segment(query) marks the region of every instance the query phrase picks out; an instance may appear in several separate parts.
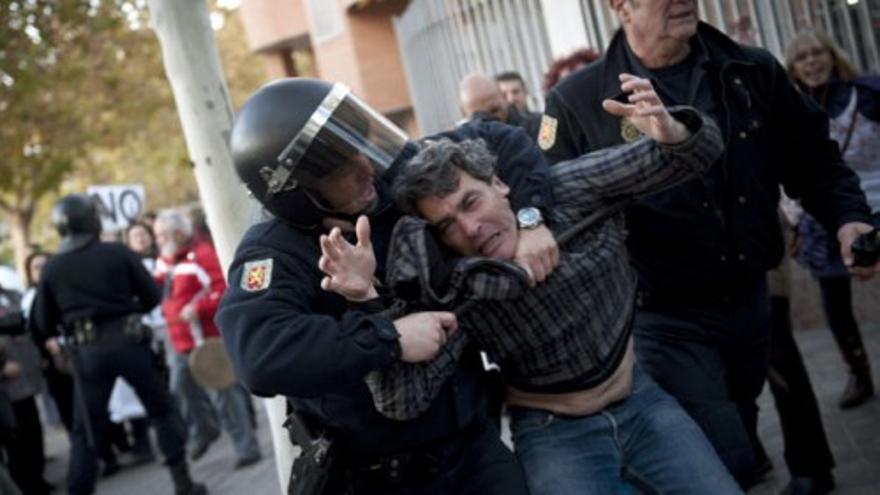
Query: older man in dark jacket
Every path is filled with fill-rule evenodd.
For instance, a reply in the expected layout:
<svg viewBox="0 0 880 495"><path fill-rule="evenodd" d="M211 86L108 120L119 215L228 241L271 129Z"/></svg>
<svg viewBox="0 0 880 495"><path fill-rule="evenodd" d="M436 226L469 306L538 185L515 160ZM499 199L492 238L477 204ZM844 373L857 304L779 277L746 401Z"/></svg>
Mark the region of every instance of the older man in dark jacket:
<svg viewBox="0 0 880 495"><path fill-rule="evenodd" d="M776 215L780 183L840 239L845 259L851 260L850 245L858 235L871 229L869 211L854 174L843 165L836 145L828 138L826 117L802 98L789 82L783 68L764 50L741 46L706 24L698 23L696 1L644 0L609 0L622 25L601 60L573 74L557 86L549 96L538 142L553 163L637 137L629 123L597 111L602 98L618 98L617 73L628 72L651 78L667 104L690 104L714 117L721 127L728 149L706 175L638 202L627 210L628 246L640 280L634 332L638 359L651 375L680 401L703 428L732 473L745 486L751 482L756 465L753 447L757 416L756 399L765 381L769 340L769 315L765 273L778 264L784 248ZM868 277L877 267L854 269Z"/></svg>

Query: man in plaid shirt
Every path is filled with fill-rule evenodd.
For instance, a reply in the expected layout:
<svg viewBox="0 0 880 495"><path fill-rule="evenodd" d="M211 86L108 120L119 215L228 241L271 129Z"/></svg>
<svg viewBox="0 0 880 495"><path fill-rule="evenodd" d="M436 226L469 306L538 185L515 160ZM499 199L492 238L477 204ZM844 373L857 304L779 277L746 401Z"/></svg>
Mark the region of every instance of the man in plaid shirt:
<svg viewBox="0 0 880 495"><path fill-rule="evenodd" d="M430 403L433 392L449 373L468 340L473 340L496 361L507 384L514 442L532 494L615 493L635 487L649 492L710 493L740 493L702 432L674 400L636 366L630 333L636 283L626 252L622 207L632 200L688 180L708 168L723 150L718 127L690 108L668 113L647 80L622 75L622 90L632 93L627 104L606 100L605 110L625 117L635 128L651 137L581 157L551 169L556 205L548 211L547 223L564 247L558 267L545 282L529 289L524 271L511 262L520 230L506 196L510 189L494 175L495 160L480 142L437 142L427 145L402 173L395 192L400 206L424 220L404 219L397 226L390 254L387 281L399 297L405 294L406 310L457 307L460 331L450 336L442 354L425 363L399 363L367 377L378 410L395 420L412 418ZM353 278L355 247L338 237L323 238L324 255L319 265L328 277L325 285L348 297L356 297L341 280L368 279L369 271Z"/></svg>

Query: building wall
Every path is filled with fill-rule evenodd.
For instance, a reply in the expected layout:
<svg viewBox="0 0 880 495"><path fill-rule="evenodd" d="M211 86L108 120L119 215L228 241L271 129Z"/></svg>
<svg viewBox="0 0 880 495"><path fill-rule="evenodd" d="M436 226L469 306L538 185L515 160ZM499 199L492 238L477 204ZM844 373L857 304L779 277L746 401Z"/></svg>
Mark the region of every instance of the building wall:
<svg viewBox="0 0 880 495"><path fill-rule="evenodd" d="M383 113L397 112L412 106L403 69L401 58L391 19L403 11L407 1L383 1L364 10L352 9L347 17L351 34L354 44L355 54L362 84L362 95L374 108Z"/></svg>
<svg viewBox="0 0 880 495"><path fill-rule="evenodd" d="M308 35L309 31L302 0L243 0L239 10L245 29L249 46L252 51L257 52L263 51L284 41Z"/></svg>

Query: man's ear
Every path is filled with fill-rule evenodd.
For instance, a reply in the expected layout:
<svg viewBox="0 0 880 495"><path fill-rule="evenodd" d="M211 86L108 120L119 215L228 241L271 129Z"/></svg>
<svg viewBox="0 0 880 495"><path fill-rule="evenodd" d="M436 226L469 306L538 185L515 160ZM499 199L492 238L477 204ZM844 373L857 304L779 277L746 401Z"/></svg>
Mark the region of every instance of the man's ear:
<svg viewBox="0 0 880 495"><path fill-rule="evenodd" d="M491 182L491 187L495 189L499 192L504 196L506 196L509 194L510 190L509 186L504 183L504 182L500 180L497 175L493 175Z"/></svg>
<svg viewBox="0 0 880 495"><path fill-rule="evenodd" d="M625 4L628 0L608 0L609 6L612 12L616 13L619 19L622 23L628 19L629 10L624 8Z"/></svg>

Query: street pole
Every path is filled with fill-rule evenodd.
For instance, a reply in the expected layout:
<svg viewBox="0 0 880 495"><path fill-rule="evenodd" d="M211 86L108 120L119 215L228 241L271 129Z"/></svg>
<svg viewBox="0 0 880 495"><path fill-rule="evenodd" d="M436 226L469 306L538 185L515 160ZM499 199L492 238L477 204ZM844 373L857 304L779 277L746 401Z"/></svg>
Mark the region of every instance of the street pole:
<svg viewBox="0 0 880 495"><path fill-rule="evenodd" d="M259 218L260 210L256 202L251 199L235 173L228 140L233 120L233 111L214 37L205 0L148 0L151 24L160 42L167 79L171 85L202 203L224 273L228 270L236 248L247 228ZM281 492L286 489L290 468L295 452L281 426L286 415L286 401L282 396L264 400L268 416Z"/></svg>

